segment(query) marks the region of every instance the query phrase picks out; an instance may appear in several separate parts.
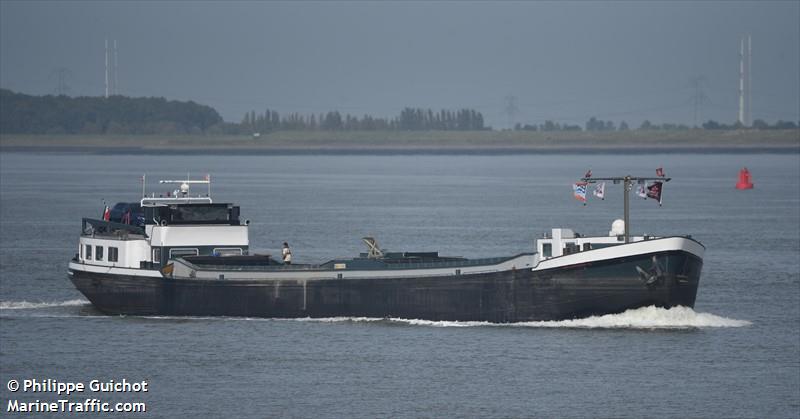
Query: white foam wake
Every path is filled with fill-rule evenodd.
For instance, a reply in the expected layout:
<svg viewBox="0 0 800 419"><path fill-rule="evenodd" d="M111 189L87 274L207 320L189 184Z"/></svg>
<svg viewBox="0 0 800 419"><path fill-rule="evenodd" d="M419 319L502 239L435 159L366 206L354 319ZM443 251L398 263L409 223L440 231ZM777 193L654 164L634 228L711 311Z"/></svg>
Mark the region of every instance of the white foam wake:
<svg viewBox="0 0 800 419"><path fill-rule="evenodd" d="M667 309L652 306L632 309L618 314L610 314L579 319L556 321L540 321L509 323L500 323L461 321L437 321L414 319L390 318L386 319L376 318L353 317L312 318L294 319L298 321L329 322L366 322L385 321L419 326L440 327L474 327L479 326L508 327L555 328L584 328L591 329L595 328L666 329L708 328L723 327L741 327L751 325L750 321L727 318L708 313L699 313L688 307L675 307Z"/></svg>
<svg viewBox="0 0 800 419"><path fill-rule="evenodd" d="M58 302L39 302L17 301L0 301L0 310L36 309L41 308L73 306L79 306L89 304L89 301L82 299L73 299L75 300L70 300Z"/></svg>
<svg viewBox="0 0 800 419"><path fill-rule="evenodd" d="M592 316L587 318L570 320L516 323L517 326L543 327L557 328L561 327L572 328L622 328L645 329L674 329L695 328L740 327L751 325L750 321L727 318L708 313L699 313L688 307L673 307L668 309L651 306L628 310L622 313L599 316Z"/></svg>

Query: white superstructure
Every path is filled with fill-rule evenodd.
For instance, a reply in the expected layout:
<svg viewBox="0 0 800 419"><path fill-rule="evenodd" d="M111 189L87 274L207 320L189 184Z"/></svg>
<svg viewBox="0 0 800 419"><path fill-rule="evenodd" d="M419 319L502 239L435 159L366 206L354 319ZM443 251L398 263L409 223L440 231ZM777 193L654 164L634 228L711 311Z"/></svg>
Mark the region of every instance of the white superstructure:
<svg viewBox="0 0 800 419"><path fill-rule="evenodd" d="M132 204L123 220L98 220L84 219L76 257L70 267L74 269L95 271L99 268L112 269L116 268L154 270L160 269L171 259L189 255L244 255L248 253L249 241L247 223L240 224L238 217L239 208L229 204L214 204L210 195L210 178L203 180L161 180L160 184L178 184L179 188L166 194L145 196L145 190L137 208L142 213L131 215ZM190 184L208 184L208 193L204 195L189 195Z"/></svg>

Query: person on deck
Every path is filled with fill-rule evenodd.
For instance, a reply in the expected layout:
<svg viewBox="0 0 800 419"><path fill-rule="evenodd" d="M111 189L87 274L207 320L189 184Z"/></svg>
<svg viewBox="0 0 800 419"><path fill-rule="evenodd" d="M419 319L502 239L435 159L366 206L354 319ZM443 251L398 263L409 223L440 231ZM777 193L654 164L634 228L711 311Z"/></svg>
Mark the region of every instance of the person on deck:
<svg viewBox="0 0 800 419"><path fill-rule="evenodd" d="M283 262L288 265L291 264L291 259L292 255L291 250L287 242L284 242L283 245L282 254Z"/></svg>

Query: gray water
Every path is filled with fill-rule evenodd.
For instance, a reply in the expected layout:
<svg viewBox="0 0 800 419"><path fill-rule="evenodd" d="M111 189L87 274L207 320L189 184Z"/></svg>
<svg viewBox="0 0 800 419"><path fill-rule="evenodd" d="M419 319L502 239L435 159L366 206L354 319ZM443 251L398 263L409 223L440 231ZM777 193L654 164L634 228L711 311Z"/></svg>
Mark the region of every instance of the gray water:
<svg viewBox="0 0 800 419"><path fill-rule="evenodd" d="M146 402L147 412L120 417L649 417L797 418L800 414L800 162L798 154L606 155L576 154L478 156L450 155L305 156L119 155L1 153L0 164L0 403L5 413L9 399L56 401L55 393L10 393L6 382L34 378L88 383L91 379L148 381L148 393L83 394L69 399L99 398L104 401ZM359 238L372 235L388 250L431 251L470 257L499 256L531 251L535 238L555 227L569 227L585 234L606 234L623 207L620 186L607 185L607 199L583 206L571 197L570 184L591 167L595 176L652 175L659 165L674 179L665 186L663 207L651 200L633 199L631 231L658 235L690 234L708 248L695 310L646 308L594 319L502 325L386 319L275 320L271 319L103 317L67 281L66 264L76 251L81 217L100 217L103 199L109 202L135 200L141 192L140 176L146 172L151 191L156 179L212 175L214 200L240 203L243 217L251 220L251 249L276 254L287 240L297 261L319 262L364 251ZM733 188L742 165L750 168L757 188L739 192Z"/></svg>

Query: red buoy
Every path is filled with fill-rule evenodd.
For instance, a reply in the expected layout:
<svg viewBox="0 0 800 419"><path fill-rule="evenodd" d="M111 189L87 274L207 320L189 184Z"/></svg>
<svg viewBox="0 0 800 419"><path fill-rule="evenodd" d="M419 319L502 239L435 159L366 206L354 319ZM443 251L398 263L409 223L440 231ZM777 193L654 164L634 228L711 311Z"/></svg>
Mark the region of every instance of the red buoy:
<svg viewBox="0 0 800 419"><path fill-rule="evenodd" d="M751 179L751 175L747 168L742 168L739 173L739 179L736 185L736 189L753 189L754 186Z"/></svg>

